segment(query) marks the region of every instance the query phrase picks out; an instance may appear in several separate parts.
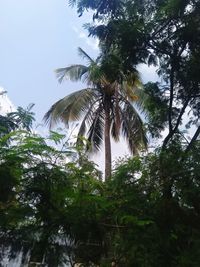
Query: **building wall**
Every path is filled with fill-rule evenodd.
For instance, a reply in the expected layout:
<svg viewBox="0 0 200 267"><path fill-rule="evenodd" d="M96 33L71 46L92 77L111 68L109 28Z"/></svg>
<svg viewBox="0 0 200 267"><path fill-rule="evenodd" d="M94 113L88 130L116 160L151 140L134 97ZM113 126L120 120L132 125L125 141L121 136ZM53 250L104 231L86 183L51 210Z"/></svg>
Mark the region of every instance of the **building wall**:
<svg viewBox="0 0 200 267"><path fill-rule="evenodd" d="M0 115L4 115L3 116L10 112L11 112L15 111L15 108L13 104L9 98L7 94L7 92L4 88L0 87Z"/></svg>

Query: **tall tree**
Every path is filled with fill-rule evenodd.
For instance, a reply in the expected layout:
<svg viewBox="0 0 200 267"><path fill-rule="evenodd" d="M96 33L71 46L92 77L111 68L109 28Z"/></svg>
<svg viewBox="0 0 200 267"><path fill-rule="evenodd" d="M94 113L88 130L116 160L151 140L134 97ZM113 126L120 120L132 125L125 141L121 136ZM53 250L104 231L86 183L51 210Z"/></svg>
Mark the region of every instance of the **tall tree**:
<svg viewBox="0 0 200 267"><path fill-rule="evenodd" d="M81 141L81 136L86 136L89 142L88 150L92 151L100 149L104 135L105 153L105 179L111 177L111 143L110 136L112 135L115 141L119 140L121 131L128 143L131 152L135 153L143 147L145 147L147 142L142 121L137 111L133 106L131 102L137 99L136 93L138 93L138 86L140 82L137 71L133 68L127 73L123 72L123 66L118 57L114 54L107 55L107 57L100 57L94 60L83 50L79 47L79 53L90 63L86 66L82 65L72 65L68 67L59 69L56 71L59 81L62 82L65 78L74 81L82 80L87 82L88 87L79 91L73 93L56 102L45 115L44 120L49 122L51 126L59 121L64 122L67 126L70 121L82 119L77 139L77 143Z"/></svg>
<svg viewBox="0 0 200 267"><path fill-rule="evenodd" d="M186 150L191 149L198 139L200 134L199 121L200 116L199 111L200 80L199 76L200 42L200 5L198 0L186 0L182 1L178 0L154 1L145 0L141 1L103 0L89 1L75 0L70 2L77 6L77 10L80 15L87 9L93 10L94 23L88 27L89 33L99 38L107 54L109 50L117 49L122 59L126 60L135 65L142 62L158 66L158 73L165 82L165 87L159 87L160 92L164 94L168 107L167 114L168 134L165 139L163 145L163 150L177 136L186 138L186 135L181 131L184 114L190 110L190 116L187 117L187 123L185 123L185 130L192 125L197 125L196 129L192 138L192 145L188 144ZM94 19L98 20L97 25Z"/></svg>

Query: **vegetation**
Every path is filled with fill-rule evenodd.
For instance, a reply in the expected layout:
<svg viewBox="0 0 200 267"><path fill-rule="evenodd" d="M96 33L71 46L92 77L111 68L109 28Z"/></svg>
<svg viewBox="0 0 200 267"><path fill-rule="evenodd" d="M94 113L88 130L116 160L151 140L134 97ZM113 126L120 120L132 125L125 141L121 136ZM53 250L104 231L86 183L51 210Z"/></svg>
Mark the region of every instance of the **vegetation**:
<svg viewBox="0 0 200 267"><path fill-rule="evenodd" d="M79 136L84 134L93 147L99 148L102 140L99 136L98 128L89 120L89 136L84 125L90 116L97 116L102 126L105 116L101 118L94 111L104 105L102 87L108 86L108 91L113 99L111 122L111 134L117 137L116 128L118 114L116 104L123 111L124 105L120 106L121 95L126 99L128 92L129 77L132 73L137 76L136 67L140 62L156 65L163 84L148 82L144 87L145 96L141 103L147 116L146 127L157 145L143 155L119 159L116 163L108 180L102 181L100 173L94 163L88 160L83 137L73 148L61 133L51 132L49 137L45 138L31 131L31 117L21 116L28 122L26 129L15 127L16 116L0 116L0 245L1 266L6 255L13 258L22 253L22 266L33 266L37 261L43 265L55 267L80 263L84 266L144 267L165 266L196 267L200 265L200 143L199 109L200 83L199 69L200 51L200 5L198 0L156 0L148 1L96 0L92 1L72 0L69 3L77 7L79 15L89 9L93 10L94 25L88 25L89 33L100 38L101 55L97 62L92 60L81 50L89 60L89 66L74 66L58 70L61 81L64 77L77 79L86 77L92 86L69 96L56 103L45 117L54 123L60 118L67 123L86 113ZM87 104L94 99L100 101L90 110ZM163 139L159 139L164 129L166 133ZM85 95L76 102L76 96ZM94 129L97 136L91 134ZM70 106L71 102L79 105Z"/></svg>
<svg viewBox="0 0 200 267"><path fill-rule="evenodd" d="M88 150L100 149L104 135L105 153L105 179L111 178L111 146L110 135L118 142L121 132L127 140L130 150L134 154L140 148L145 148L147 141L143 127L142 121L138 113L131 102L137 99L138 88L137 87L140 83L137 71L133 68L127 73L123 72L123 65L118 57L114 54L105 59L100 57L95 61L88 56L80 47L79 54L89 61L89 66L79 65L72 65L66 68L61 68L56 71L60 82L64 79L69 79L73 81L83 80L87 82L88 87L79 91L73 93L56 102L45 115L45 120L50 122L50 126L54 123L60 120L67 125L71 121L76 121L82 117L82 122L78 132L77 145L83 138L87 132L86 136L90 146L86 146ZM138 94L142 97L142 92Z"/></svg>
<svg viewBox="0 0 200 267"><path fill-rule="evenodd" d="M27 262L42 262L50 266L61 266L64 262L72 265L76 262L82 262L84 266L93 266L98 264L102 266L110 266L112 261L121 266L155 266L155 264L167 266L198 266L199 262L199 174L200 167L199 156L199 149L188 152L187 158L180 144L174 143L165 153L158 150L142 157L138 156L128 159L119 160L116 166L111 179L106 182L102 182L101 177L94 164L87 160L81 150L76 153L74 149L68 147L67 143L59 150L49 146L44 138L21 130L1 139L1 164L0 169L1 197L0 202L1 216L0 225L1 233L2 259L8 251L11 258L23 251L23 266ZM58 133L52 132L49 140L62 144L64 136ZM169 180L172 184L171 198L166 194L165 177L170 174ZM162 152L162 171L160 168L160 156ZM7 139L11 139L9 147L7 145ZM66 158L70 159L73 156L73 160L66 162ZM165 165L165 173L161 174Z"/></svg>

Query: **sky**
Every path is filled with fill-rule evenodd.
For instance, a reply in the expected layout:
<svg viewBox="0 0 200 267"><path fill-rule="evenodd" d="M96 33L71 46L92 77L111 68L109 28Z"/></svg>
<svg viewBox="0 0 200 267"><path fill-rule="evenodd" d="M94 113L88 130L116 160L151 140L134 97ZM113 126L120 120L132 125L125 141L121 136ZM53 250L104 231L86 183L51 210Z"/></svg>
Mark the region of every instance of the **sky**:
<svg viewBox="0 0 200 267"><path fill-rule="evenodd" d="M48 110L52 104L73 91L85 87L80 83L64 82L63 84L59 84L55 76L54 71L56 68L65 67L71 64L78 63L84 64L83 60L78 56L77 49L79 47L83 48L89 55L95 58L98 54L98 41L93 38L89 38L87 32L82 25L91 21L93 17L88 13L82 17L78 17L76 10L69 7L67 0L0 0L0 86L6 90L9 97L15 106L21 106L25 108L31 103L35 103L34 111L36 115L36 120L39 125L44 115ZM154 68L149 68L143 65L139 69L144 82L157 79ZM124 142L114 149L118 156L124 154L127 149L124 149Z"/></svg>
<svg viewBox="0 0 200 267"><path fill-rule="evenodd" d="M64 67L76 63L84 63L78 55L77 50L79 46L82 48L94 58L98 55L98 42L93 38L88 38L87 31L83 29L82 25L87 22L91 21L92 16L89 13L82 17L78 17L76 10L69 7L67 0L0 0L0 86L7 90L9 98L11 99L15 106L27 107L31 103L35 103L35 110L37 122L40 123L45 113L53 103L71 92L84 86L80 83L65 82L61 86L56 79L54 72L55 68ZM144 79L150 78L154 78L155 74L152 70L143 66L141 69Z"/></svg>
<svg viewBox="0 0 200 267"><path fill-rule="evenodd" d="M40 122L45 113L55 101L76 89L81 88L81 84L67 82L62 85L58 83L54 74L54 70L59 67L64 67L73 63L82 62L77 53L77 47L80 46L93 56L98 54L97 45L97 41L87 39L87 33L82 30L82 24L89 20L89 15L84 18L79 18L75 9L69 8L67 0L0 0L0 84L4 89L8 91L8 96L16 106L26 107L31 103L35 103L35 111L38 122Z"/></svg>

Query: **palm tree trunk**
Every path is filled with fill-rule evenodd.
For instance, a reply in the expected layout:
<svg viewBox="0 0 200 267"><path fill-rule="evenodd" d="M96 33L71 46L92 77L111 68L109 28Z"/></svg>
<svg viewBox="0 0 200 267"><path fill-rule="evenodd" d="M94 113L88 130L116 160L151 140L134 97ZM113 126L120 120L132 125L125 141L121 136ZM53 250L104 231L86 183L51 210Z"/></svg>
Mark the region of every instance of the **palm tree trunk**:
<svg viewBox="0 0 200 267"><path fill-rule="evenodd" d="M105 113L105 128L104 133L105 151L105 180L109 179L111 176L111 148L110 131L110 98L107 97L106 101L105 99L105 107L104 105Z"/></svg>

